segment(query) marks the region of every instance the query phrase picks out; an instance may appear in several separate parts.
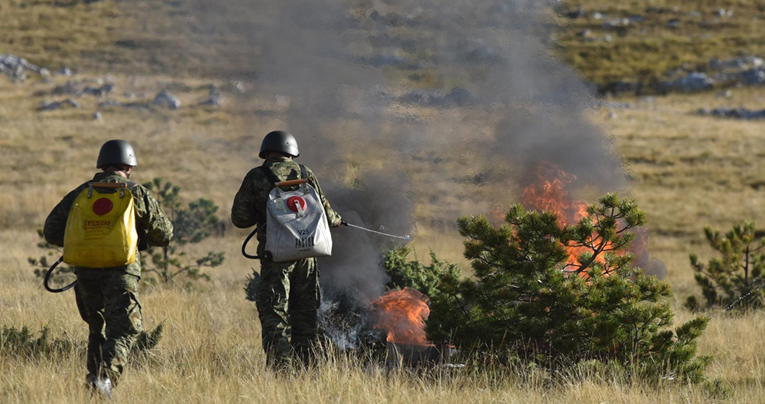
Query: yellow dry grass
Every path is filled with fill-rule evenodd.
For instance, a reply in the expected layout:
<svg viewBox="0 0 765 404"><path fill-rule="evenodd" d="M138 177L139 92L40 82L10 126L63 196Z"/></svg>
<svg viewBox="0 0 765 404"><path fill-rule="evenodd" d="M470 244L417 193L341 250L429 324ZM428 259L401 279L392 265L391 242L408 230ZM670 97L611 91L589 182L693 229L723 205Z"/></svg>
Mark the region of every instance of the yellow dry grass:
<svg viewBox="0 0 765 404"><path fill-rule="evenodd" d="M362 366L352 358L337 356L314 372L280 379L264 369L264 358L259 344L260 332L254 308L244 300L240 285L245 266L230 266L215 273L212 281L189 290L178 288L150 288L142 293L146 325L151 328L164 320L166 331L159 347L146 356L140 356L129 369L115 395L115 402L195 402L204 403L255 402L314 403L345 402L396 402L448 403L469 402L537 403L678 403L715 402L702 387L669 382L654 386L637 383L630 386L622 381L572 377L560 385L550 385L541 377L493 379L491 374L467 375L462 373L422 376ZM60 402L64 403L90 401L83 384L84 360L81 349L87 332L78 316L72 294L54 295L45 292L25 268L22 253L36 240L26 232L5 230L2 234L3 245L10 246L12 253L2 256L0 280L6 286L0 294L0 324L26 325L35 330L47 325L55 337L67 336L80 342L78 353L39 359L17 359L4 352L0 367L0 400L16 403ZM759 403L763 389L762 371L765 364L765 342L758 338L765 330L765 314L714 319L701 342L701 352L716 356L707 374L713 378L722 378L733 387L732 403ZM683 312L680 321L690 316Z"/></svg>
<svg viewBox="0 0 765 404"><path fill-rule="evenodd" d="M613 137L617 146L635 180L632 195L647 213L651 234L651 254L665 261L669 269L669 280L675 292L682 300L696 289L688 262L688 253L699 252L702 258L711 258L711 253L704 241L703 228L710 225L714 230L727 231L735 224L751 219L761 227L765 221L765 194L760 184L765 175L765 168L760 163L765 137L761 122L725 120L695 115L698 109L740 105L755 109L765 108L758 89L733 90L732 98L722 98L715 94L688 96L677 95L653 99L628 99L629 109L605 109L594 114ZM617 118L610 118L612 112Z"/></svg>
<svg viewBox="0 0 765 404"><path fill-rule="evenodd" d="M117 402L482 402L569 403L715 402L702 385L690 386L669 381L657 386L611 380L572 377L569 382L551 386L539 378L492 380L492 374L422 377L360 366L356 361L338 355L316 372L280 379L265 371L255 307L244 299L243 282L253 264L237 254L242 231L230 231L226 237L212 239L194 248L192 255L211 250L226 251L226 263L212 272L213 280L190 289L149 287L141 294L148 328L164 321L167 329L158 349L133 363L115 396ZM40 227L49 210L65 192L90 176L97 145L109 138L129 138L136 145L142 164L134 173L139 182L160 175L182 186L187 198L210 197L218 203L225 218L241 177L255 161L243 147L253 148L257 134L266 132L277 120L251 121L232 106L215 111L189 107L176 113L123 111L104 112L104 122L91 121L97 100L83 97L83 109L40 113L33 111L40 99L31 96L36 84L21 86L0 79L0 240L5 250L0 259L0 325L28 326L34 330L49 326L53 336L68 336L84 343L87 328L78 316L71 292L56 296L45 292L25 261L28 256L38 256L36 229ZM608 108L592 114L613 137L636 180L631 194L648 214L652 230L651 253L668 264L679 322L692 316L681 307L686 295L695 291L686 255L694 250L709 256L701 241L701 228L707 224L722 229L744 218L763 222L759 209L764 197L755 185L762 173L757 163L765 149L758 123L715 120L691 115L698 107L727 103L711 95L691 97L674 96L652 100L627 99L630 109L613 109L618 116L610 117ZM733 388L732 402L762 402L763 382L765 315L760 313L743 316L714 318L701 340L700 353L715 356L707 376L720 379ZM0 363L0 399L4 402L79 402L89 400L83 387L84 359L80 353L56 358L16 359L4 354ZM457 233L424 223L415 244L422 259L429 247L448 258L459 259L460 243ZM180 96L190 102L202 95L205 83L188 80ZM761 104L755 91L735 91L735 101L755 108ZM151 77L143 84L147 92L168 78ZM438 217L423 204L418 206L418 217ZM476 208L455 204L448 214ZM116 76L117 85L127 85L128 77Z"/></svg>
<svg viewBox="0 0 765 404"><path fill-rule="evenodd" d="M85 4L76 0L5 0L0 3L0 30L3 34L2 54L18 54L46 67L58 69L64 66L82 68L113 63L119 57L114 35L115 31L126 25L117 6L112 2L92 2Z"/></svg>

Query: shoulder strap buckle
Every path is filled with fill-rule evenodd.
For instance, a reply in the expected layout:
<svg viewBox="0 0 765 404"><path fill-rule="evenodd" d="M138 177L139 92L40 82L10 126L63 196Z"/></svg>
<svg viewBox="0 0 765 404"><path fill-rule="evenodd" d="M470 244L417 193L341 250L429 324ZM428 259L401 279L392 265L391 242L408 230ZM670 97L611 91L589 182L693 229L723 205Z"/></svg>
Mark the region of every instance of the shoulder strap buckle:
<svg viewBox="0 0 765 404"><path fill-rule="evenodd" d="M125 196L125 191L128 187L128 184L124 183L114 182L90 182L88 185L88 192L87 197L90 198L92 197L94 187L99 188L104 188L119 189L121 198Z"/></svg>

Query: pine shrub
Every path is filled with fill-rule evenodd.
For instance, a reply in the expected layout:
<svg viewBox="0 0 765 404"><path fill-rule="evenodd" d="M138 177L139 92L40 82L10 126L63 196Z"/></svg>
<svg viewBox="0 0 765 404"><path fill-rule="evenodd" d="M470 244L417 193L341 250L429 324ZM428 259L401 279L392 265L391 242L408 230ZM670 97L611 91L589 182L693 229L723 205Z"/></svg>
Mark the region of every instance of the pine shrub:
<svg viewBox="0 0 765 404"><path fill-rule="evenodd" d="M158 280L164 283L171 284L181 276L186 277L186 287L190 287L192 281L201 280L210 280L210 275L204 272L204 268L213 268L222 264L225 258L224 252L209 251L206 256L191 258L182 248L188 244L196 244L212 236L215 232L223 233L223 223L217 216L218 207L213 201L202 198L188 203L187 207L183 207L180 196L180 187L160 178L154 178L153 182L148 182L142 185L152 192L172 222L174 230L174 236L169 246L161 248L153 248L148 251L151 258L150 262L145 262L144 268L145 272L154 274Z"/></svg>
<svg viewBox="0 0 765 404"><path fill-rule="evenodd" d="M401 289L405 287L410 287L416 289L431 298L436 297L442 289L439 286L442 279L451 278L461 278L461 270L459 265L445 261L439 259L435 253L431 249L430 254L431 263L427 266L418 260L409 260L409 256L412 251L410 248L396 248L385 253L383 259L383 267L385 271L391 279L387 286L390 289Z"/></svg>
<svg viewBox="0 0 765 404"><path fill-rule="evenodd" d="M41 331L35 333L30 331L28 327L24 326L20 329L13 327L4 326L0 334L0 354L17 358L33 358L73 352L78 343L66 337L58 338L51 338L48 327L43 327Z"/></svg>
<svg viewBox="0 0 765 404"><path fill-rule="evenodd" d="M751 221L735 226L723 236L718 232L713 232L710 227L705 228L705 235L709 245L721 256L710 259L706 265L700 261L696 254L690 254L690 260L694 273L694 279L700 287L705 300L705 306L701 304L695 296L691 296L687 299L686 306L693 310L715 307L729 307L736 302L736 309L758 308L762 307L765 294L762 287L765 286L765 250L765 239L756 240L755 226Z"/></svg>
<svg viewBox="0 0 765 404"><path fill-rule="evenodd" d="M697 317L671 330L673 315L666 298L672 295L668 284L631 266L632 257L626 251L633 237L631 230L644 224L645 217L633 201L609 194L588 208L588 215L571 226L560 225L555 215L549 212L526 211L522 205L511 206L501 227L495 227L484 217L463 217L458 222L461 235L465 238L465 257L471 261L474 277L465 279L450 271L445 271L431 300L431 313L426 323L427 337L436 344L453 343L464 352L473 352L473 358L488 358L501 364L530 363L555 371L578 364L598 362L622 369L628 374L654 379L673 378L695 381L701 380L709 358L696 356L697 340L707 325L708 318ZM569 257L574 247L578 255L574 261Z"/></svg>

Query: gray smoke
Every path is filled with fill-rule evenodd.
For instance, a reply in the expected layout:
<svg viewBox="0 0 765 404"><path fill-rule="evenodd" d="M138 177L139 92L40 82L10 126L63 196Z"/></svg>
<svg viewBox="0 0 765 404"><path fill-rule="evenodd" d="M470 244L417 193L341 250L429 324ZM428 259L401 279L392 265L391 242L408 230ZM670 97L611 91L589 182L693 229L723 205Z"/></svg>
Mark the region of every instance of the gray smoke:
<svg viewBox="0 0 765 404"><path fill-rule="evenodd" d="M207 48L216 53L209 67L253 82L257 97L280 101L287 109L277 113L285 127L299 138L302 154L299 160L314 169L333 207L352 223L399 234L413 234L415 199L429 194L427 203L451 213L459 203L476 207L487 206L480 193L467 192L467 186L506 188L508 176L521 184L538 162L551 160L577 176L587 186L602 190L619 190L626 185L622 164L604 134L586 119L586 112L593 104L590 90L573 70L550 55L549 40L552 28L547 17L554 3L525 0L493 0L471 1L447 0L288 0L190 0L181 7L194 18L187 42L179 46L194 55ZM380 267L380 253L394 242L345 227L334 231L335 247L333 258L320 260L324 287L329 294L343 293L365 303L382 294L387 277ZM415 159L432 161L432 172L419 172L428 185L413 187L410 174L403 171ZM465 175L448 175L437 170L445 160L465 170ZM214 48L220 43L240 43L236 50ZM421 187L440 191L427 194ZM252 140L264 134L250 134Z"/></svg>
<svg viewBox="0 0 765 404"><path fill-rule="evenodd" d="M445 107L463 106L493 118L492 136L476 143L484 159L513 170L514 176L524 187L529 172L540 162L554 162L579 178L579 184L613 192L627 186L621 160L602 131L589 122L585 114L594 104L591 90L573 69L550 55L549 42L553 27L545 21L544 12L552 9L554 3L522 0L477 2L412 0L385 3L407 4L409 10L420 10L414 20L423 27L416 41L420 49L430 49L435 56L429 61L441 77L465 76L458 84L446 89L443 97L426 99L425 103ZM458 128L464 137L473 131L469 124ZM459 142L461 137L458 132L452 141Z"/></svg>

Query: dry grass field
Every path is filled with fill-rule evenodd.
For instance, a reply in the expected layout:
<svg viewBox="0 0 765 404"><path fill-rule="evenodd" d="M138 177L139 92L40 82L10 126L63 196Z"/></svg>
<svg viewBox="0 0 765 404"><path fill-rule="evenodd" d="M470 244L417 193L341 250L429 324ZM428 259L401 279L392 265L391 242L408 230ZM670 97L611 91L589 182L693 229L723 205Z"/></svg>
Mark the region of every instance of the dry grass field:
<svg viewBox="0 0 765 404"><path fill-rule="evenodd" d="M55 295L45 292L26 260L40 254L36 231L62 195L92 175L98 147L107 139L123 138L135 143L140 163L133 176L139 183L160 176L180 185L188 200L206 196L219 204L221 218L228 218L231 202L245 172L259 161L255 157L261 134L287 123L280 114L253 115L247 111L278 108L271 99L229 93L222 109L192 106L205 97L210 82L226 88L228 81L185 73L180 78L154 72L167 62L141 66L140 75L108 67L126 57L114 44L122 33L120 1L56 8L46 2L0 1L0 31L14 33L0 48L0 53L17 53L45 66L75 66L82 73L72 78L53 77L50 84L36 78L17 84L0 75L0 280L0 325L50 330L51 337L76 340L75 351L49 357L22 358L0 351L0 403L96 402L83 387L86 328L78 316L72 292ZM191 255L213 250L226 252L226 262L211 272L212 279L189 288L148 286L141 293L146 328L165 323L165 333L157 349L136 357L115 394L115 402L221 403L242 402L325 403L385 402L422 403L500 402L505 403L761 403L765 394L765 313L713 317L699 345L700 354L714 357L706 375L731 389L727 397L716 396L704 386L665 380L657 385L578 373L554 380L541 372L502 375L489 371L473 374L446 371L422 375L361 365L357 358L336 354L314 371L280 378L265 369L256 310L243 296L244 279L254 264L239 255L239 244L247 232L229 229L224 237L214 237L190 248ZM697 251L703 259L712 257L701 232L706 224L720 231L746 219L765 225L765 169L759 159L765 157L763 122L724 120L694 115L698 109L729 105L765 109L765 94L760 88L734 89L730 98L711 93L643 98L621 98L591 111L590 118L611 136L633 179L629 193L649 216L651 254L667 263L677 324L693 316L682 305L689 293L698 293L687 256ZM99 99L87 95L77 99L83 108L38 112L37 105L48 97L34 94L73 79L96 85L108 73L121 94L127 88L137 99L151 99L159 88L170 88L185 104L179 111L156 110L102 109L103 121L93 120ZM428 208L428 192L415 193L418 235L413 243L422 258L430 247L442 257L464 264L457 232L433 223L453 222L460 215L477 209L456 199L437 215ZM485 192L487 200L512 202L518 195L497 195L498 191L466 184L457 193ZM358 150L343 150L349 176L360 159ZM409 162L412 177L427 178L427 163ZM74 11L77 19L62 19L63 29L52 25L56 15ZM71 33L70 40L56 46L56 29ZM756 2L727 2L757 9ZM603 3L578 1L594 9Z"/></svg>

